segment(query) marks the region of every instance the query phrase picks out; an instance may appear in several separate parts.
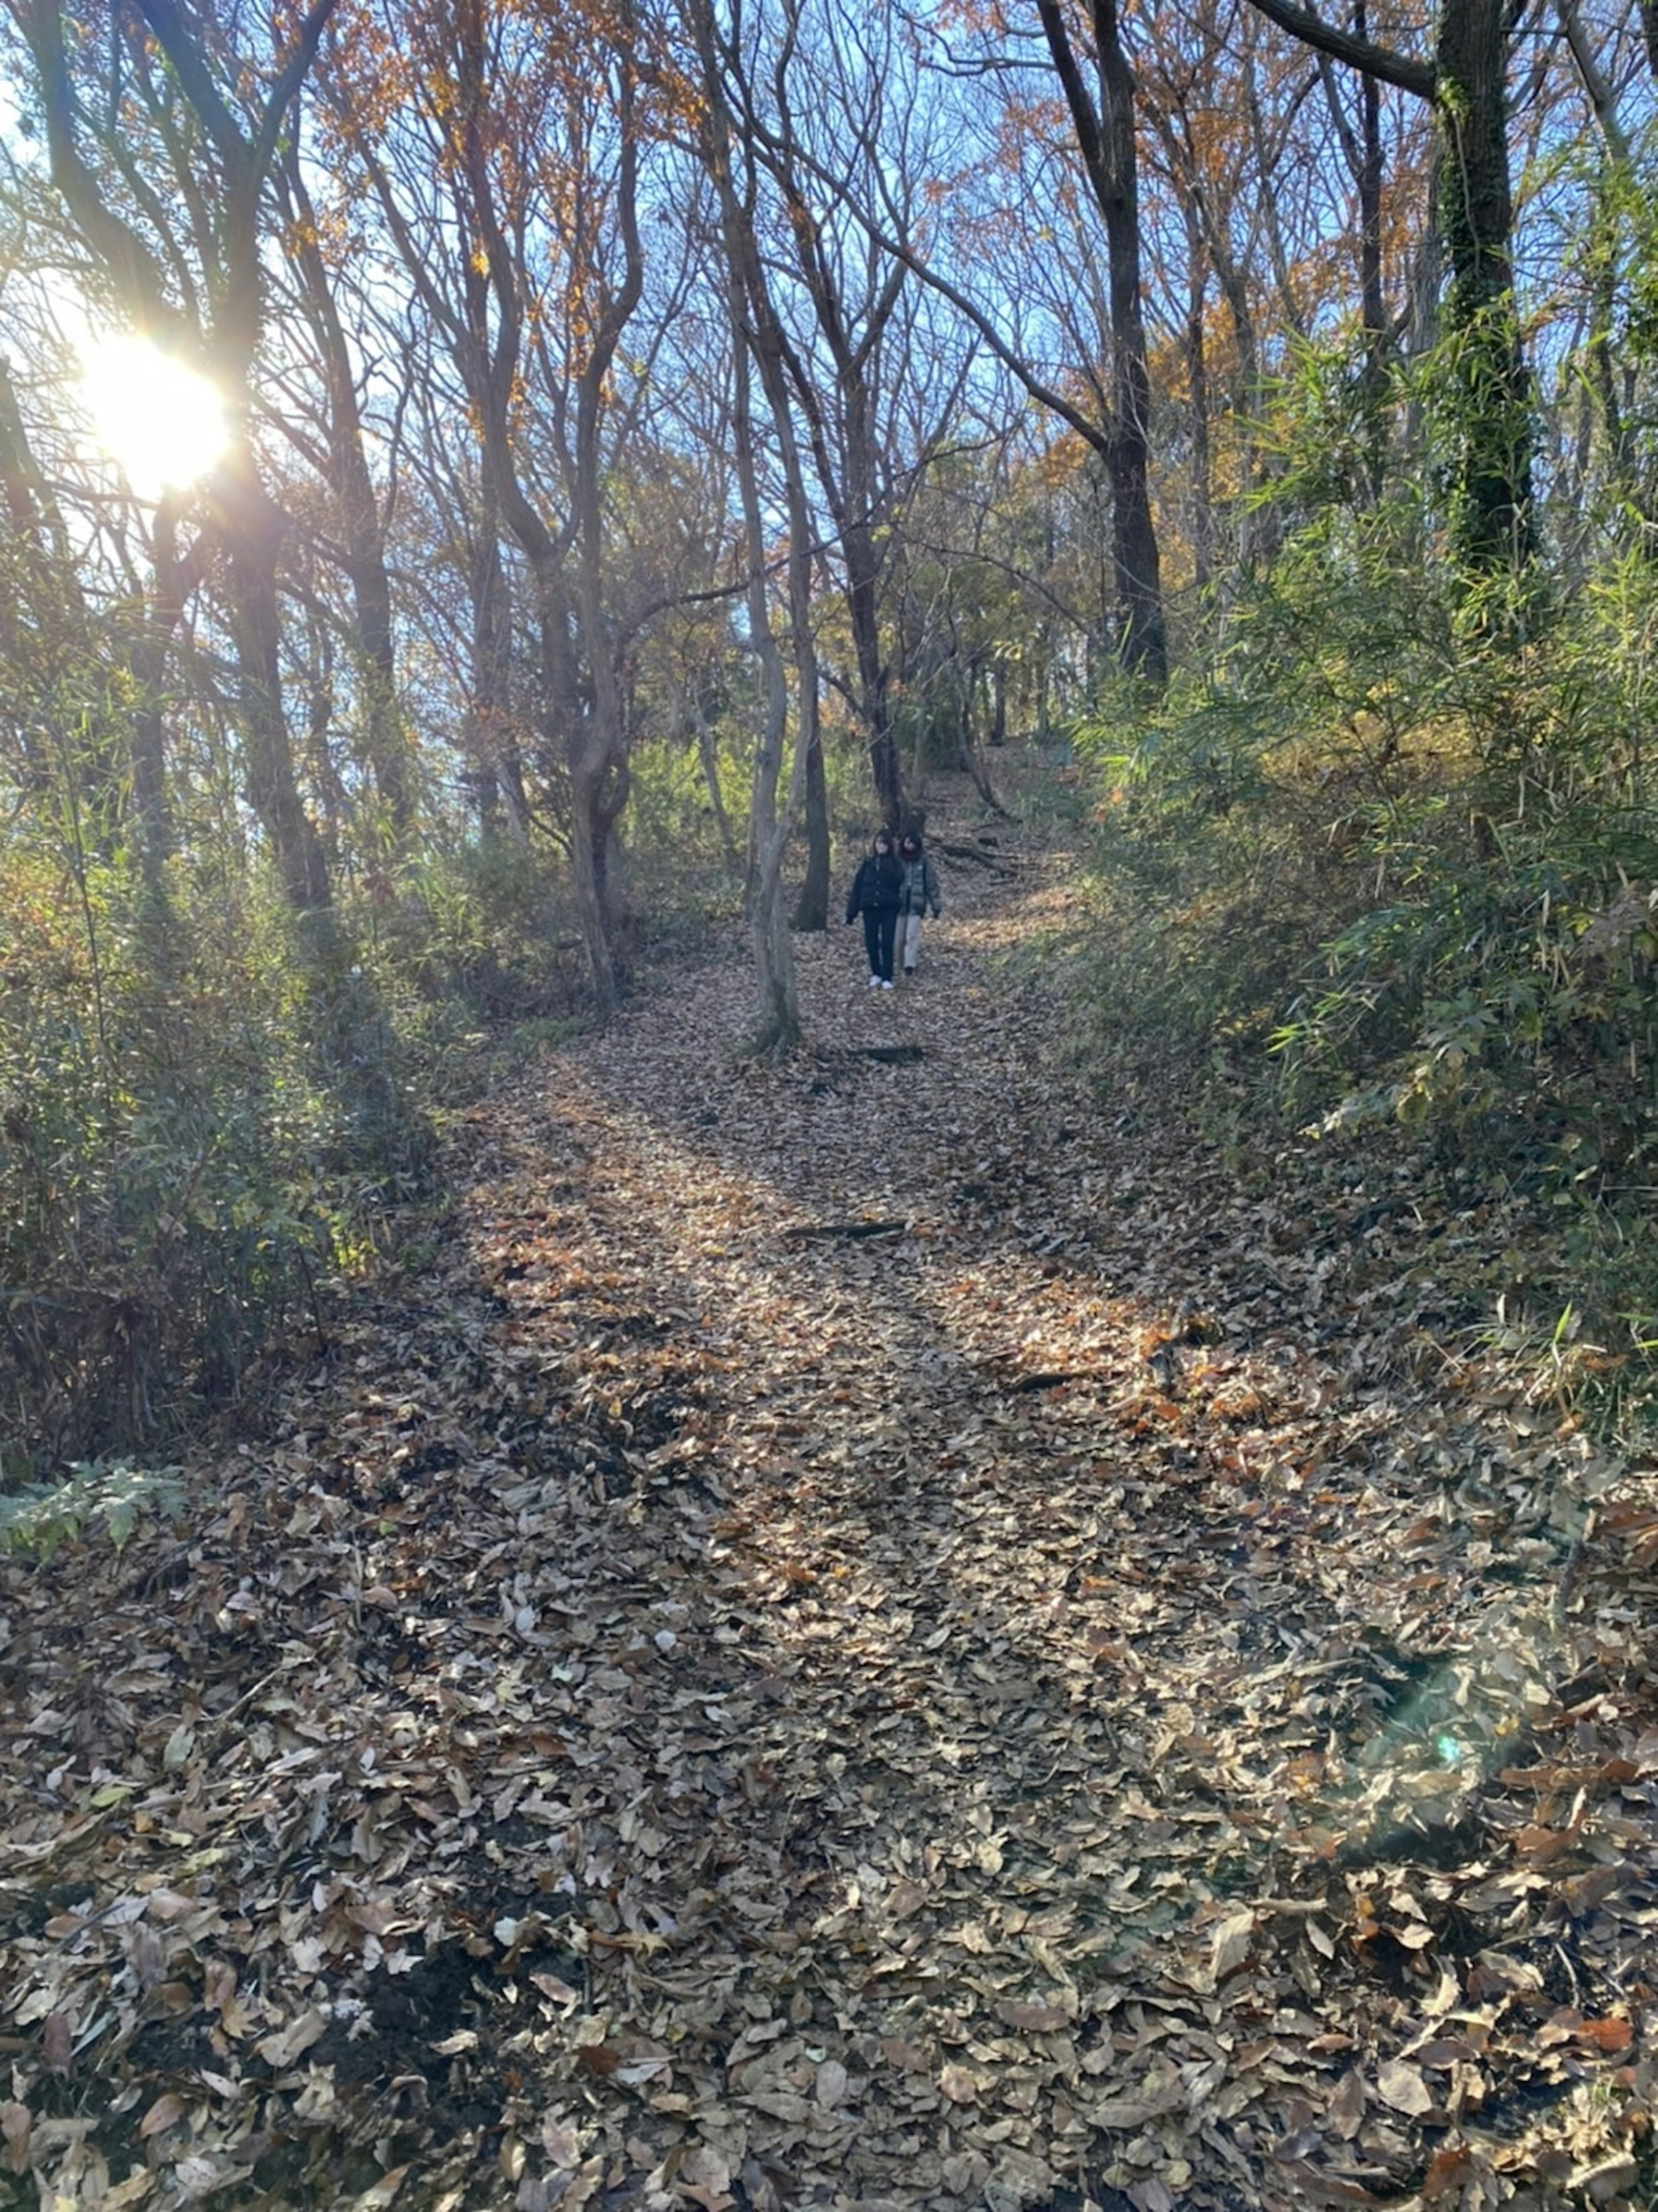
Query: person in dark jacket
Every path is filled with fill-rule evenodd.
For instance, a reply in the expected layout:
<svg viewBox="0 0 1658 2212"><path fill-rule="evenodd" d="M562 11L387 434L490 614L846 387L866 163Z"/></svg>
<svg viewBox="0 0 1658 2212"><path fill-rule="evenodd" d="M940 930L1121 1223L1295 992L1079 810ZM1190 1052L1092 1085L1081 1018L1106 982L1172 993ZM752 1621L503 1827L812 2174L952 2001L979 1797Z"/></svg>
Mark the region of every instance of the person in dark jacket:
<svg viewBox="0 0 1658 2212"><path fill-rule="evenodd" d="M903 871L894 852L891 836L884 829L876 833L871 854L862 860L849 890L846 917L848 927L862 914L870 969L869 988L892 990L894 950Z"/></svg>
<svg viewBox="0 0 1658 2212"><path fill-rule="evenodd" d="M929 911L936 920L941 910L937 876L930 859L925 854L918 832L907 831L899 842L898 855L903 878L899 901L899 917L896 938L898 957L906 976L914 976L919 961L923 915Z"/></svg>

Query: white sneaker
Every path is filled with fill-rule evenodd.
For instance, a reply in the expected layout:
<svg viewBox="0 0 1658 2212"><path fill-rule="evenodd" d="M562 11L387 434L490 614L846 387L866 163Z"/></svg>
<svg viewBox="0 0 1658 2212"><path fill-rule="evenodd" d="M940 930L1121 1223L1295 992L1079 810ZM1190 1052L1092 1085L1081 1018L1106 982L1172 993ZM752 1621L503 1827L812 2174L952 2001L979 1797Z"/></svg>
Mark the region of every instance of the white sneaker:
<svg viewBox="0 0 1658 2212"><path fill-rule="evenodd" d="M880 988L890 992L894 989L895 986L892 981L889 979L880 979Z"/></svg>
<svg viewBox="0 0 1658 2212"><path fill-rule="evenodd" d="M877 975L872 973L868 980L868 988L878 988L881 987L881 978Z"/></svg>

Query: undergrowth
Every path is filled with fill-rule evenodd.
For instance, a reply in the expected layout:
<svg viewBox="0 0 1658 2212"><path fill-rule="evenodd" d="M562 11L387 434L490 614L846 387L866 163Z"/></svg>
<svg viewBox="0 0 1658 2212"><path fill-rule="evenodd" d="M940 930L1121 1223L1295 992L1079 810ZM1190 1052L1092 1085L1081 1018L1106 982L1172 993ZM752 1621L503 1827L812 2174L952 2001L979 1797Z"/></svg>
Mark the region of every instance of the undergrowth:
<svg viewBox="0 0 1658 2212"><path fill-rule="evenodd" d="M325 915L298 917L260 869L207 834L185 838L158 881L127 844L128 809L118 786L93 801L67 744L60 805L52 787L9 830L0 881L0 1542L50 1543L71 1519L119 1528L85 1471L149 1465L178 1449L206 1423L251 1413L284 1356L326 1341L341 1291L367 1271L418 1249L441 1200L439 1137L447 1115L548 1042L562 1042L592 1018L584 955L557 856L543 845L433 830L397 864L344 882ZM613 909L623 979L706 930L738 893L694 760L659 760L614 854Z"/></svg>
<svg viewBox="0 0 1658 2212"><path fill-rule="evenodd" d="M1533 622L1527 637L1483 633L1449 573L1402 558L1403 525L1385 515L1310 527L1228 623L1208 667L1178 680L1157 703L1122 696L1076 733L1092 789L1092 930L1072 957L1083 1049L1120 1079L1177 1080L1191 1115L1214 1132L1247 1124L1245 1150L1315 1178L1387 1143L1430 1201L1502 1217L1505 1232L1483 1253L1467 1239L1463 1277L1490 1342L1530 1363L1540 1392L1616 1431L1651 1423L1658 1395L1658 1276L1649 1226L1658 1185L1658 808L1643 737L1654 672L1658 583L1622 564ZM1517 1266L1506 1224L1515 1205L1526 1212L1525 1261Z"/></svg>
<svg viewBox="0 0 1658 2212"><path fill-rule="evenodd" d="M422 1174L427 1139L368 973L339 950L304 957L276 903L240 889L176 885L176 903L160 913L117 856L82 857L82 897L70 906L52 896L52 856L11 854L0 895L8 951L0 972L0 1475L7 1485L57 1476L64 1465L175 1439L206 1407L235 1400L269 1342L318 1323L328 1280L371 1249L384 1207Z"/></svg>
<svg viewBox="0 0 1658 2212"><path fill-rule="evenodd" d="M0 1550L47 1561L62 1544L78 1539L90 1526L100 1529L116 1552L122 1550L141 1519L152 1515L170 1522L184 1509L185 1492L179 1468L146 1468L119 1462L73 1463L52 1482L25 1485L0 1496Z"/></svg>

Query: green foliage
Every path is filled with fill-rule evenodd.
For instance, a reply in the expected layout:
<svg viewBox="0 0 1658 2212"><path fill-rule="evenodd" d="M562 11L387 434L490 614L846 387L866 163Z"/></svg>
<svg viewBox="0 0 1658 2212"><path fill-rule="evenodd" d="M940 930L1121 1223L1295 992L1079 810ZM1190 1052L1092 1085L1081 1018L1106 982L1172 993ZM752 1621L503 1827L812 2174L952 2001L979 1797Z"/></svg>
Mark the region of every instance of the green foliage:
<svg viewBox="0 0 1658 2212"><path fill-rule="evenodd" d="M440 1039L451 1020L465 1014L489 1024L567 1014L580 988L581 962L573 915L543 856L531 846L497 839L431 841L409 857L401 873L399 902L375 917L372 945L376 985L394 1012L399 1033L417 1033L434 1024Z"/></svg>
<svg viewBox="0 0 1658 2212"><path fill-rule="evenodd" d="M1574 1185L1645 1172L1658 1132L1652 1088L1652 968L1658 937L1651 888L1658 875L1658 814L1641 751L1649 617L1630 627L1631 579L1624 574L1616 591L1586 590L1523 658L1503 651L1485 719L1465 715L1465 749L1438 762L1439 787L1418 791L1411 805L1363 819L1352 855L1373 884L1372 900L1324 945L1327 983L1295 1006L1278 1038L1289 1068L1327 1081L1360 1078L1335 1109L1347 1121L1390 1110L1404 1121L1465 1127L1521 1176Z"/></svg>
<svg viewBox="0 0 1658 2212"><path fill-rule="evenodd" d="M373 986L341 935L325 957L299 945L292 912L246 883L172 880L163 908L117 849L102 857L14 834L0 877L0 1485L27 1480L52 1467L176 1437L208 1407L242 1394L264 1348L303 1322L319 1323L326 1282L370 1249L390 1206L419 1182L427 1144Z"/></svg>
<svg viewBox="0 0 1658 2212"><path fill-rule="evenodd" d="M862 857L876 825L876 809L870 781L870 751L862 726L833 714L826 718L823 738L828 811L833 834L837 842L843 840L853 855Z"/></svg>
<svg viewBox="0 0 1658 2212"><path fill-rule="evenodd" d="M964 671L952 664L932 674L926 684L911 690L896 699L892 714L894 736L906 777L918 783L929 770L959 771L963 764L963 747L969 709Z"/></svg>
<svg viewBox="0 0 1658 2212"><path fill-rule="evenodd" d="M1560 1284L1506 1324L1548 1351L1554 1372L1650 1358L1658 1295L1644 1225L1658 1178L1658 799L1646 736L1658 672L1658 572L1641 557L1609 556L1573 594L1498 591L1502 606L1477 604L1465 575L1423 558L1419 514L1330 506L1312 516L1229 618L1221 650L1151 710L1125 693L1078 734L1095 797L1097 932L1076 963L1090 1050L1117 1069L1180 1068L1194 1098L1224 1082L1282 1132L1409 1149L1429 1172L1531 1200L1578 1315L1562 1339Z"/></svg>
<svg viewBox="0 0 1658 2212"><path fill-rule="evenodd" d="M1633 886L1658 876L1658 843L1639 740L1651 679L1652 587L1626 565L1581 594L1527 649L1471 638L1460 619L1464 596L1444 575L1400 562L1395 517L1333 520L1303 533L1233 621L1224 657L1136 719L1130 702L1078 734L1098 786L1099 875L1115 936L1110 974L1099 981L1110 1016L1188 1042L1267 1021L1291 1107L1323 1096L1351 1117L1385 1096L1407 1118L1557 1112L1572 1068L1592 1066L1604 1103L1606 1068L1643 1050L1649 922ZM1499 1098L1490 1095L1493 1050L1498 1051Z"/></svg>
<svg viewBox="0 0 1658 2212"><path fill-rule="evenodd" d="M1353 895L1331 836L1332 824L1366 808L1392 809L1401 790L1401 654L1430 632L1410 608L1399 609L1397 636L1381 635L1368 588L1365 544L1351 537L1338 548L1327 540L1324 559L1308 550L1284 561L1233 622L1224 659L1175 680L1155 708L1123 685L1076 734L1076 756L1094 785L1098 881L1109 946L1089 980L1097 1030L1112 1048L1188 1059L1264 1042L1279 1017L1287 981L1314 957L1333 917Z"/></svg>
<svg viewBox="0 0 1658 2212"><path fill-rule="evenodd" d="M715 915L729 913L741 884L751 762L739 729L722 724L715 732L714 773L733 849L725 850L698 748L693 740L652 742L637 747L633 761L630 804L616 868L619 902L630 940L701 929Z"/></svg>
<svg viewBox="0 0 1658 2212"><path fill-rule="evenodd" d="M1321 344L1294 336L1286 342L1284 368L1269 393L1269 417L1260 427L1261 441L1273 460L1270 489L1255 501L1284 517L1309 517L1335 507L1357 511L1367 505L1379 455L1383 396L1367 379L1360 349L1362 332L1350 322L1334 341Z"/></svg>
<svg viewBox="0 0 1658 2212"><path fill-rule="evenodd" d="M487 1072L489 1042L514 1024L562 1036L583 1016L586 968L556 853L500 839L436 836L362 872L361 889L322 915L298 915L245 850L231 777L178 790L168 861L144 863L126 757L135 696L98 674L99 655L65 629L61 662L46 670L26 639L14 640L33 675L27 750L0 754L0 782L13 793L0 848L0 1492L49 1480L54 1469L165 1448L257 1389L270 1356L325 1334L337 1284L378 1259L393 1224L428 1189L434 1161L428 1109ZM641 809L613 849L617 910L636 899L657 927L696 898L673 898L674 876L706 799L695 757L682 752L640 762ZM742 821L735 755L720 763ZM707 840L711 885L723 865Z"/></svg>
<svg viewBox="0 0 1658 2212"><path fill-rule="evenodd" d="M629 824L630 842L656 861L688 845L694 871L718 866L720 857L717 830L705 773L695 741L641 743L634 753ZM714 766L722 805L739 830L745 816L750 767L737 731L723 727L715 732Z"/></svg>
<svg viewBox="0 0 1658 2212"><path fill-rule="evenodd" d="M0 1551L47 1561L64 1542L77 1540L89 1525L99 1524L117 1552L124 1548L142 1515L154 1513L170 1522L182 1510L185 1496L179 1468L143 1468L118 1461L109 1462L76 1462L56 1483L28 1485L0 1496Z"/></svg>

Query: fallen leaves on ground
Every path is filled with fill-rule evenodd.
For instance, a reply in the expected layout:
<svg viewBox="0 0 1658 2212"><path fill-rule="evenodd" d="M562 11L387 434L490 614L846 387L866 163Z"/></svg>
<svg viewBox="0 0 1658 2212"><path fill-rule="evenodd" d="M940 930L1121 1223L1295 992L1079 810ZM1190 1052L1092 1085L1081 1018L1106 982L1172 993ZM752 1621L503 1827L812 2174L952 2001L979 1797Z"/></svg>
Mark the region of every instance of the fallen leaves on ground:
<svg viewBox="0 0 1658 2212"><path fill-rule="evenodd" d="M1348 1192L1341 1217L1246 1185L1067 1073L1042 972L1004 956L1068 908L1054 856L954 886L916 984L870 1004L847 939L799 945L811 1047L777 1065L736 1054L750 1012L742 950L677 971L604 1035L528 1064L455 1134L455 1204L437 1260L367 1296L261 1439L196 1471L194 1517L112 1554L89 1542L4 1571L3 1952L0 2184L19 2203L482 2206L1252 2206L1637 2203L1650 2179L1657 1707L1650 1631L1658 1498L1651 1474L1607 1465L1435 1336L1435 1290L1388 1192Z"/></svg>

